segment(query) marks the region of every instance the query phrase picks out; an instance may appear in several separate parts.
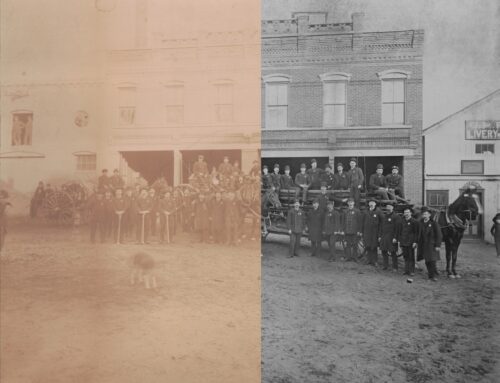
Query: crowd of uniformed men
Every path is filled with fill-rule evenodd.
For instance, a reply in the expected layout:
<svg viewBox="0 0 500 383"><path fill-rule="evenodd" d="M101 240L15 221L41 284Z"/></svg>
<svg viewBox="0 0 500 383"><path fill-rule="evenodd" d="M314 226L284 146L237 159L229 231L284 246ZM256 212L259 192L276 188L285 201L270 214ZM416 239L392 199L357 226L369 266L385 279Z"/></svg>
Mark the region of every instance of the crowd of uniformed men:
<svg viewBox="0 0 500 383"><path fill-rule="evenodd" d="M404 274L413 275L415 271L415 250L418 250L419 258L425 260L430 280L436 280L436 253L441 244L441 232L438 224L431 219L431 213L424 207L421 212L423 219L416 221L411 208L404 209L403 218L393 211L396 198L404 198L402 177L397 166L392 166L392 174L383 176L383 165L377 165L376 173L370 176L367 190L374 196L367 199L368 206L364 211L360 211L360 194L364 181L364 174L358 166L356 159L352 158L350 162L350 169L345 173L342 162L337 164L337 173L333 173L329 163L322 169L318 168L316 159L311 160L311 168L307 169L305 164L301 164L300 171L294 178L290 175L290 166L285 166L284 174L280 174L279 164L274 165L274 172L270 174L267 167L263 167L262 183L264 189L278 191L282 189L295 190L297 198L302 191L302 204L298 197L287 215L287 227L290 235L289 258L299 256L301 238L306 231L311 242L311 256L317 256L322 248L322 242L326 240L329 248L329 261L336 261L336 243L342 241L345 246L343 259L356 262L358 258L358 247L361 239L363 242L368 264L378 266L378 249L382 254L382 266L384 270L389 269L389 259L394 272L398 270L398 254L402 253L405 262ZM337 199L331 200L327 190L349 190L350 196L347 200L347 209L334 209ZM319 190L323 190L312 203L312 209L307 211L302 208L307 190ZM385 212L378 207L380 200L384 200Z"/></svg>

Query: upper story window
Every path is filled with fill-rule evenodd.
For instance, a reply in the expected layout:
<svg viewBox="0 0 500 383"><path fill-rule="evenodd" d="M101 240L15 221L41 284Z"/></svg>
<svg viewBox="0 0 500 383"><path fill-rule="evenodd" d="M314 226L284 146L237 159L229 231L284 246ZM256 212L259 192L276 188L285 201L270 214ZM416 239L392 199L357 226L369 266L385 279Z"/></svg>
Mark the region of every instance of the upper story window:
<svg viewBox="0 0 500 383"><path fill-rule="evenodd" d="M96 169L96 154L90 153L77 153L76 155L75 153L76 159L76 167L77 171L95 171Z"/></svg>
<svg viewBox="0 0 500 383"><path fill-rule="evenodd" d="M320 75L320 78L323 83L323 126L327 127L338 126L346 126L346 101L347 97L346 93L347 87L347 83L350 79L351 75L346 73L340 73L329 73Z"/></svg>
<svg viewBox="0 0 500 383"><path fill-rule="evenodd" d="M382 124L405 124L406 104L406 81L409 77L410 72L397 70L388 70L377 74L382 83Z"/></svg>
<svg viewBox="0 0 500 383"><path fill-rule="evenodd" d="M476 144L475 147L475 153L478 154L494 154L495 152L495 145L493 144L486 144L482 143L480 144Z"/></svg>
<svg viewBox="0 0 500 383"><path fill-rule="evenodd" d="M136 120L136 87L131 85L129 86L122 86L118 88L119 96L118 94L119 104L118 108L119 116L119 125L134 125Z"/></svg>
<svg viewBox="0 0 500 383"><path fill-rule="evenodd" d="M11 142L12 146L27 146L32 145L32 139L33 117L33 113L29 111L16 111L12 113L13 117L12 128L12 137Z"/></svg>
<svg viewBox="0 0 500 383"><path fill-rule="evenodd" d="M184 87L182 83L173 83L165 86L165 99L166 121L167 125L174 124L182 124L184 121Z"/></svg>
<svg viewBox="0 0 500 383"><path fill-rule="evenodd" d="M288 92L290 77L286 75L269 75L264 77L265 87L265 128L284 128L288 126Z"/></svg>
<svg viewBox="0 0 500 383"><path fill-rule="evenodd" d="M233 83L229 81L220 82L214 83L215 89L215 118L217 122L230 122L234 120L233 111Z"/></svg>

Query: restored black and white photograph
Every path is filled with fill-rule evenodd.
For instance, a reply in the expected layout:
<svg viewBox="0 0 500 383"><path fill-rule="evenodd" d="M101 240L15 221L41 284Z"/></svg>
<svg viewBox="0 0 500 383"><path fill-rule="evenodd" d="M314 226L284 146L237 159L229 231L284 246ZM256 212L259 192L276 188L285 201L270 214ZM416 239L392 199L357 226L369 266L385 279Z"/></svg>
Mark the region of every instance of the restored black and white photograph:
<svg viewBox="0 0 500 383"><path fill-rule="evenodd" d="M497 1L345 1L286 1L262 0L262 294L262 378L265 383L340 382L488 382L500 381L498 335L500 256L500 160L498 143L500 122L500 7Z"/></svg>

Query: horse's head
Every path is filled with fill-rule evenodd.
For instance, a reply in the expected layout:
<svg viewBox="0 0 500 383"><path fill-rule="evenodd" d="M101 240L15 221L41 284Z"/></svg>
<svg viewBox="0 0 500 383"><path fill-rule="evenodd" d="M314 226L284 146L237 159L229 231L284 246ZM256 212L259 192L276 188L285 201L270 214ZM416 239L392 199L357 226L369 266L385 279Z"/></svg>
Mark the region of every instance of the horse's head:
<svg viewBox="0 0 500 383"><path fill-rule="evenodd" d="M449 214L455 215L465 222L466 220L470 221L476 219L478 214L483 214L483 209L478 196L474 189L470 188L462 192L460 196L449 206Z"/></svg>

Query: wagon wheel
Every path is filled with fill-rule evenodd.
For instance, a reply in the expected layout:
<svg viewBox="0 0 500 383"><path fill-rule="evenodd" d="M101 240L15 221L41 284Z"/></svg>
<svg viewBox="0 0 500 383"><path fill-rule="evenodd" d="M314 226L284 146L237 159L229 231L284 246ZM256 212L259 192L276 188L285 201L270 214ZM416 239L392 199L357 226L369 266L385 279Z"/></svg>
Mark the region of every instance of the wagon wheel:
<svg viewBox="0 0 500 383"><path fill-rule="evenodd" d="M68 193L76 205L80 206L84 204L87 199L87 191L85 187L81 184L79 183L71 183L65 185L65 189L66 193Z"/></svg>
<svg viewBox="0 0 500 383"><path fill-rule="evenodd" d="M48 196L45 202L45 206L47 211L47 218L54 221L58 223L67 225L72 223L73 215L74 217L73 206L73 201L70 195L66 192L61 191L57 191Z"/></svg>

